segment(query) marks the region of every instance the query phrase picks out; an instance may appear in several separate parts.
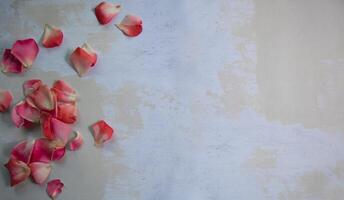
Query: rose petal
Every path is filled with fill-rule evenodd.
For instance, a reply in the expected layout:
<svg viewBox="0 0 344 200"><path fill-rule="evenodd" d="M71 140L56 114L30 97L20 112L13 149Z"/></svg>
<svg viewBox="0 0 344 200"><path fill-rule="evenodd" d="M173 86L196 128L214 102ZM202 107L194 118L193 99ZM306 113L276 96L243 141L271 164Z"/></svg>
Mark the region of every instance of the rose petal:
<svg viewBox="0 0 344 200"><path fill-rule="evenodd" d="M72 152L73 151L80 149L80 148L83 144L83 138L80 132L78 131L74 131L74 136L69 143L69 148Z"/></svg>
<svg viewBox="0 0 344 200"><path fill-rule="evenodd" d="M81 47L79 47L71 54L70 59L71 62L78 75L82 77L82 76L86 75L89 71L95 64L97 60L97 55L93 49L86 43Z"/></svg>
<svg viewBox="0 0 344 200"><path fill-rule="evenodd" d="M104 25L105 24L109 23L112 19L116 17L121 9L121 5L117 4L109 3L105 2L101 2L95 9L95 14L99 23Z"/></svg>
<svg viewBox="0 0 344 200"><path fill-rule="evenodd" d="M21 128L19 127L24 127L28 128L33 126L33 123L25 119L21 116L19 114L17 111L17 108L23 104L25 103L22 101L20 102L14 107L13 108L11 114L11 118L16 127Z"/></svg>
<svg viewBox="0 0 344 200"><path fill-rule="evenodd" d="M25 96L27 96L38 89L43 83L41 80L37 79L31 79L33 80L28 80L24 82L23 87L23 91Z"/></svg>
<svg viewBox="0 0 344 200"><path fill-rule="evenodd" d="M33 103L41 110L51 111L51 110L55 109L56 99L53 92L50 89L47 85L40 85L37 90L28 95L28 98L31 98Z"/></svg>
<svg viewBox="0 0 344 200"><path fill-rule="evenodd" d="M141 17L132 15L126 15L123 20L122 20L120 24L116 24L117 28L118 28L126 35L130 37L134 37L139 35L142 31L142 21Z"/></svg>
<svg viewBox="0 0 344 200"><path fill-rule="evenodd" d="M56 96L58 102L66 102L71 103L76 101L77 97L76 91L72 88L69 84L62 80L56 80L52 88Z"/></svg>
<svg viewBox="0 0 344 200"><path fill-rule="evenodd" d="M11 50L11 54L15 56L26 68L32 66L39 52L39 49L37 44L35 40L31 38L23 40L18 40L14 43L12 48Z"/></svg>
<svg viewBox="0 0 344 200"><path fill-rule="evenodd" d="M14 159L16 158L11 157L7 164L5 164L6 169L7 168L10 175L10 183L11 187L20 183L24 181L29 177L30 173L30 169L27 165L27 164L19 160Z"/></svg>
<svg viewBox="0 0 344 200"><path fill-rule="evenodd" d="M41 139L36 139L35 142L31 155L30 162L43 162L48 163L51 161L57 160L61 159L64 155L65 149L64 144L59 140L49 140L45 138L39 138Z"/></svg>
<svg viewBox="0 0 344 200"><path fill-rule="evenodd" d="M72 131L71 127L67 124L57 119L52 117L49 115L42 115L42 127L43 135L50 140L60 140L63 144L64 146L68 141L69 137Z"/></svg>
<svg viewBox="0 0 344 200"><path fill-rule="evenodd" d="M60 46L63 40L63 32L58 28L54 26L47 24L46 23L44 30L43 36L42 38L42 42L43 46L47 48L51 48L55 47Z"/></svg>
<svg viewBox="0 0 344 200"><path fill-rule="evenodd" d="M61 120L63 122L71 124L76 122L77 118L77 108L76 103L59 103L57 107L57 119Z"/></svg>
<svg viewBox="0 0 344 200"><path fill-rule="evenodd" d="M25 102L17 104L16 109L16 113L25 120L26 120L33 123L38 123L40 120L40 114L39 110L35 108L30 106L27 102Z"/></svg>
<svg viewBox="0 0 344 200"><path fill-rule="evenodd" d="M49 196L53 199L54 199L61 193L64 186L64 184L62 183L60 179L56 179L49 181L47 184L47 186L46 191Z"/></svg>
<svg viewBox="0 0 344 200"><path fill-rule="evenodd" d="M13 98L12 93L8 90L4 90L0 89L0 112L4 112L8 110L8 109L12 103Z"/></svg>
<svg viewBox="0 0 344 200"><path fill-rule="evenodd" d="M51 172L52 167L51 164L42 162L33 162L29 164L29 165L31 172L31 177L34 182L38 184L43 184L48 178Z"/></svg>
<svg viewBox="0 0 344 200"><path fill-rule="evenodd" d="M11 53L11 49L5 49L2 60L1 65L2 71L6 73L20 73L24 72L24 67L20 61L14 56Z"/></svg>
<svg viewBox="0 0 344 200"><path fill-rule="evenodd" d="M102 144L107 141L111 139L114 131L104 120L101 120L91 126L92 130L93 130L93 134L96 146L97 145Z"/></svg>
<svg viewBox="0 0 344 200"><path fill-rule="evenodd" d="M34 142L35 141L31 141L25 140L19 143L12 149L11 153L11 157L15 158L17 160L21 161L25 163L29 163L30 161L31 153L33 148Z"/></svg>

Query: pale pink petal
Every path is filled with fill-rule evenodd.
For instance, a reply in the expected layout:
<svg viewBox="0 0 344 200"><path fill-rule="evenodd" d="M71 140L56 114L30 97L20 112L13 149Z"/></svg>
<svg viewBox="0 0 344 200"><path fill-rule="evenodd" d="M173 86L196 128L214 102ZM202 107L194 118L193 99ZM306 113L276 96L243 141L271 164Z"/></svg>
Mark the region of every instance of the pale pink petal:
<svg viewBox="0 0 344 200"><path fill-rule="evenodd" d="M52 88L56 96L58 102L66 102L71 103L75 102L77 98L77 94L76 92L69 84L62 80L56 80Z"/></svg>
<svg viewBox="0 0 344 200"><path fill-rule="evenodd" d="M2 60L1 65L1 70L6 73L20 73L24 72L24 67L20 61L14 56L11 53L11 49L5 49Z"/></svg>
<svg viewBox="0 0 344 200"><path fill-rule="evenodd" d="M34 142L35 141L31 141L25 140L19 143L15 146L14 147L11 152L11 157L12 157L25 163L29 163L30 161L31 153L33 148Z"/></svg>
<svg viewBox="0 0 344 200"><path fill-rule="evenodd" d="M32 66L39 52L39 48L35 40L31 38L27 39L21 40L18 40L14 43L12 48L11 50L11 54L15 56L26 68Z"/></svg>
<svg viewBox="0 0 344 200"><path fill-rule="evenodd" d="M40 122L40 114L39 110L35 108L30 106L27 102L22 102L24 103L17 104L16 109L16 113L25 120L30 121L28 122L36 123Z"/></svg>
<svg viewBox="0 0 344 200"><path fill-rule="evenodd" d="M16 185L24 181L29 177L30 173L30 169L27 165L27 164L23 162L12 157L11 157L9 161L5 165L10 175L10 183L11 187Z"/></svg>
<svg viewBox="0 0 344 200"><path fill-rule="evenodd" d="M8 110L8 109L12 103L13 98L12 93L8 90L4 90L0 89L0 112L4 112Z"/></svg>
<svg viewBox="0 0 344 200"><path fill-rule="evenodd" d="M102 2L95 8L95 14L100 24L104 24L103 25L108 23L117 16L119 12L121 9L121 5L112 3Z"/></svg>
<svg viewBox="0 0 344 200"><path fill-rule="evenodd" d="M107 141L111 139L113 135L114 131L113 128L108 125L104 120L101 120L91 126L92 130L93 130L93 134L96 146L102 144Z"/></svg>
<svg viewBox="0 0 344 200"><path fill-rule="evenodd" d="M16 127L21 128L19 127L24 127L28 128L33 126L34 123L31 122L25 119L17 112L17 108L21 106L21 105L25 103L23 101L19 102L16 106L12 108L11 117L12 120Z"/></svg>
<svg viewBox="0 0 344 200"><path fill-rule="evenodd" d="M33 80L28 80L24 82L23 87L23 91L25 96L26 96L37 90L43 83L41 80L37 79L31 79Z"/></svg>
<svg viewBox="0 0 344 200"><path fill-rule="evenodd" d="M60 179L56 179L49 181L47 185L46 191L49 196L53 199L54 199L61 193L64 186L64 185L61 181Z"/></svg>
<svg viewBox="0 0 344 200"><path fill-rule="evenodd" d="M90 70L96 63L97 59L97 55L93 49L86 43L81 47L79 47L71 54L70 59L71 62L75 70L78 74L81 77L87 74Z"/></svg>
<svg viewBox="0 0 344 200"><path fill-rule="evenodd" d="M73 151L80 149L80 148L83 144L83 138L80 132L78 131L74 131L74 136L69 143L69 148L72 152Z"/></svg>
<svg viewBox="0 0 344 200"><path fill-rule="evenodd" d="M76 122L77 118L77 108L76 103L58 103L57 110L57 119L58 119L65 123L72 124Z"/></svg>
<svg viewBox="0 0 344 200"><path fill-rule="evenodd" d="M139 35L142 31L142 21L141 17L132 15L126 15L123 20L122 20L120 24L116 24L117 28L118 28L126 35L130 37L134 37Z"/></svg>
<svg viewBox="0 0 344 200"><path fill-rule="evenodd" d="M42 42L43 46L47 48L51 48L55 47L60 46L63 40L63 32L58 28L54 26L47 24L46 24L44 29L44 33L42 38Z"/></svg>
<svg viewBox="0 0 344 200"><path fill-rule="evenodd" d="M47 85L40 85L37 90L33 91L32 93L28 95L28 98L31 98L33 103L41 110L43 110L50 111L55 109L56 105L56 98L54 95L54 94Z"/></svg>
<svg viewBox="0 0 344 200"><path fill-rule="evenodd" d="M38 184L43 184L48 178L51 172L52 167L51 164L43 162L33 162L29 164L29 165L31 172L31 177L34 182Z"/></svg>

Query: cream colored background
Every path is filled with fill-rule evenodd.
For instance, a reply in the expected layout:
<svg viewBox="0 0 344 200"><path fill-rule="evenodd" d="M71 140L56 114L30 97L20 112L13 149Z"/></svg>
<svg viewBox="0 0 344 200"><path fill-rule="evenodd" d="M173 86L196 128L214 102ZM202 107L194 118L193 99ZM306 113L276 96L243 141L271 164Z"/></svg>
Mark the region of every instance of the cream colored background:
<svg viewBox="0 0 344 200"><path fill-rule="evenodd" d="M274 199L344 200L344 0L212 0L174 0L137 0L117 1L125 7L118 18L117 23L127 12L142 16L144 23L144 32L138 38L127 38L112 25L99 26L91 9L100 1L1 0L0 5L0 49L9 48L15 40L30 37L39 40L45 23L50 23L63 28L65 39L63 45L56 49L41 49L39 56L32 69L23 75L0 75L0 88L13 90L16 102L22 98L21 84L29 78L39 78L50 84L57 79L65 79L77 89L80 95L80 119L76 126L84 134L85 142L82 150L68 154L64 160L54 164L51 178L61 178L66 186L59 199L183 200ZM28 131L17 129L11 123L9 113L0 115L0 162L5 163L14 144L25 138L35 138L40 136L39 129ZM79 78L67 62L68 54L86 40L98 51L99 62L93 71L85 78ZM40 187L28 181L14 188L8 186L8 174L1 166L0 187L0 199L47 199L44 186ZM101 118L105 119L117 129L116 139L102 148L95 148L87 126Z"/></svg>

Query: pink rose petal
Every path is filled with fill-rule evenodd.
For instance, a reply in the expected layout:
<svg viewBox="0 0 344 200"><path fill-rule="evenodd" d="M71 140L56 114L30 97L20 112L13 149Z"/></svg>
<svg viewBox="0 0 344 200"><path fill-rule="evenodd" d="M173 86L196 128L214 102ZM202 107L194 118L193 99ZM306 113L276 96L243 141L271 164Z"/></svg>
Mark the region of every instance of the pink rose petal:
<svg viewBox="0 0 344 200"><path fill-rule="evenodd" d="M47 24L46 23L44 30L42 41L43 46L47 48L51 48L55 47L60 46L63 40L63 32L58 28L54 26Z"/></svg>
<svg viewBox="0 0 344 200"><path fill-rule="evenodd" d="M61 193L64 186L64 184L62 183L60 179L56 179L49 181L47 184L47 186L46 191L49 196L53 199L54 199Z"/></svg>
<svg viewBox="0 0 344 200"><path fill-rule="evenodd" d="M20 61L14 56L11 53L11 49L5 49L2 59L1 66L1 70L6 73L23 73L24 71L24 67Z"/></svg>
<svg viewBox="0 0 344 200"><path fill-rule="evenodd" d="M69 148L72 152L73 151L80 149L80 148L83 144L83 138L80 132L78 131L74 131L74 136L69 143Z"/></svg>
<svg viewBox="0 0 344 200"><path fill-rule="evenodd" d="M35 40L31 38L27 39L21 40L17 40L13 45L11 50L11 54L15 56L26 68L31 67L34 62L39 52L39 48Z"/></svg>
<svg viewBox="0 0 344 200"><path fill-rule="evenodd" d="M31 177L34 182L38 184L43 184L48 178L51 172L52 167L51 164L43 162L33 162L29 164L29 165L31 172Z"/></svg>
<svg viewBox="0 0 344 200"><path fill-rule="evenodd" d="M91 126L92 130L93 130L93 134L96 146L102 144L107 141L111 139L113 135L114 130L113 129L113 128L108 125L104 120L101 120Z"/></svg>
<svg viewBox="0 0 344 200"><path fill-rule="evenodd" d="M0 112L4 112L8 110L8 109L12 103L13 98L12 93L8 90L4 90L0 89Z"/></svg>
<svg viewBox="0 0 344 200"><path fill-rule="evenodd" d="M79 47L74 50L70 57L70 60L75 70L78 74L80 77L85 76L96 63L97 61L97 55L93 49L86 43L81 47Z"/></svg>
<svg viewBox="0 0 344 200"><path fill-rule="evenodd" d="M37 79L31 79L33 80L28 80L24 82L23 87L23 91L25 96L26 96L36 91L43 83L41 80Z"/></svg>
<svg viewBox="0 0 344 200"><path fill-rule="evenodd" d="M142 31L142 21L141 17L132 15L126 15L120 24L116 24L117 28L121 30L126 36L133 37L138 36Z"/></svg>
<svg viewBox="0 0 344 200"><path fill-rule="evenodd" d="M100 24L105 25L103 24L108 24L112 19L116 17L121 9L121 5L112 3L102 2L95 8L95 14Z"/></svg>
<svg viewBox="0 0 344 200"><path fill-rule="evenodd" d="M73 103L75 102L77 98L77 94L76 92L69 84L62 80L56 80L52 88L52 92L53 90L55 94L58 102L62 102Z"/></svg>
<svg viewBox="0 0 344 200"><path fill-rule="evenodd" d="M12 157L11 157L9 161L5 165L9 173L10 177L10 183L11 187L16 185L24 181L29 177L30 173L30 169L27 164L23 162Z"/></svg>

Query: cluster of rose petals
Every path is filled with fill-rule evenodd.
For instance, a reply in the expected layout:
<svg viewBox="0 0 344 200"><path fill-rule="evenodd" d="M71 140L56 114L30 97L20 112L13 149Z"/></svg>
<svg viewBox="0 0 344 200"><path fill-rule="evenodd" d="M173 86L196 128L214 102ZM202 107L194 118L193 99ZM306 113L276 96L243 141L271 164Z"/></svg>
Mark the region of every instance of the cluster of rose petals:
<svg viewBox="0 0 344 200"><path fill-rule="evenodd" d="M22 40L18 40L13 44L12 49L5 49L3 55L1 63L1 68L3 72L8 73L21 73L25 71L32 66L39 52L39 48L35 40L31 38L30 38Z"/></svg>
<svg viewBox="0 0 344 200"><path fill-rule="evenodd" d="M12 120L16 127L30 127L40 123L43 137L31 141L25 140L16 145L12 150L9 161L5 165L9 172L11 179L11 187L24 181L29 177L37 184L43 184L48 178L52 168L51 162L62 159L64 156L69 143L74 143L74 150L79 149L83 142L81 134L76 137L71 135L72 129L71 125L77 121L77 93L69 84L62 80L56 81L51 89L39 79L27 80L23 85L23 91L25 98L12 108Z"/></svg>

